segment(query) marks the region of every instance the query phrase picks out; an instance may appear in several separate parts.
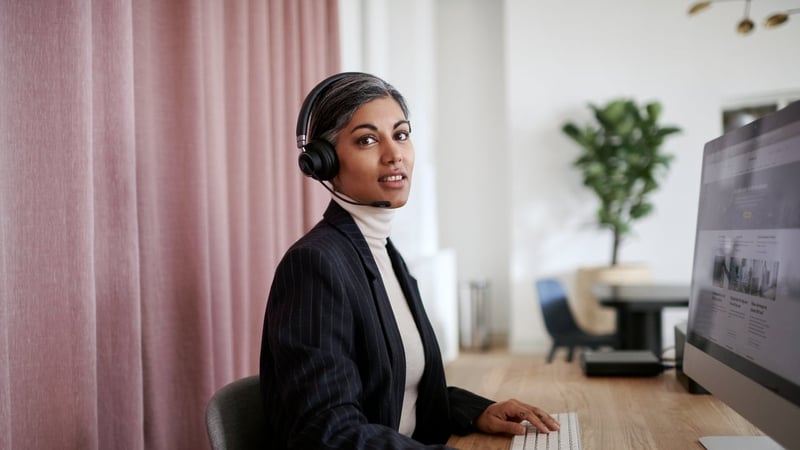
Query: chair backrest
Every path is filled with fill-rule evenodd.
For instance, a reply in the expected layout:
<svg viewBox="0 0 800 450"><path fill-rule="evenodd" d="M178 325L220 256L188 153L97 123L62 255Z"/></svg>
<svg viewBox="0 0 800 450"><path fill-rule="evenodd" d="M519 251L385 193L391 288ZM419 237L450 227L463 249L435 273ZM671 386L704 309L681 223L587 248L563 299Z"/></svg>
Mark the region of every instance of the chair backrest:
<svg viewBox="0 0 800 450"><path fill-rule="evenodd" d="M566 294L561 284L558 280L549 278L536 281L536 288L546 328L551 337L563 336L563 335L576 333L581 331L573 316L567 300Z"/></svg>
<svg viewBox="0 0 800 450"><path fill-rule="evenodd" d="M205 417L207 430L212 450L231 450L262 449L267 448L268 442L266 429L267 425L263 408L258 374L231 382L219 389L212 397L207 405Z"/></svg>

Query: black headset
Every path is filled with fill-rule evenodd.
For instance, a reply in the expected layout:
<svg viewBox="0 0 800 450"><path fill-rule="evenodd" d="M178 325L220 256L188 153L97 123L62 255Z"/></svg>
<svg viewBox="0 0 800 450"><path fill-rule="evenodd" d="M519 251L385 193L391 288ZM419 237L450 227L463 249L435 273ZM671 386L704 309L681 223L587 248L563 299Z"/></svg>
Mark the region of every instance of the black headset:
<svg viewBox="0 0 800 450"><path fill-rule="evenodd" d="M335 177L339 169L339 163L333 144L321 138L316 138L306 142L311 113L317 98L331 85L337 81L350 76L363 74L359 72L343 72L331 76L323 80L312 89L304 100L298 116L296 128L297 147L302 151L298 158L298 163L301 170L305 175L320 181L327 181Z"/></svg>

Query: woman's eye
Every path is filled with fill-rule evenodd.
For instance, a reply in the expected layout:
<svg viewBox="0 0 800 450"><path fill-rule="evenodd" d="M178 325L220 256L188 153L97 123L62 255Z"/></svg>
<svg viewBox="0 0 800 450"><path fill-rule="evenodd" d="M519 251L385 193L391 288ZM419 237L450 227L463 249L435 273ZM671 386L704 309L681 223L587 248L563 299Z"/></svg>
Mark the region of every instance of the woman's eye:
<svg viewBox="0 0 800 450"><path fill-rule="evenodd" d="M399 141L405 141L409 139L410 132L406 131L398 131L395 135L395 139Z"/></svg>
<svg viewBox="0 0 800 450"><path fill-rule="evenodd" d="M359 145L369 145L375 143L376 141L373 136L369 135L365 135L358 139L358 141L357 141Z"/></svg>

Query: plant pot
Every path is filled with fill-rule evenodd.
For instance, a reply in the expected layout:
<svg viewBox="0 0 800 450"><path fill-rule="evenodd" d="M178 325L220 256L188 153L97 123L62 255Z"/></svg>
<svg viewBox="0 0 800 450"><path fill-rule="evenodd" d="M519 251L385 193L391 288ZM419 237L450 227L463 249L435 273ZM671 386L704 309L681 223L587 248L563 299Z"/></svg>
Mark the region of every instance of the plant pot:
<svg viewBox="0 0 800 450"><path fill-rule="evenodd" d="M599 333L611 333L615 331L616 323L616 314L614 309L602 306L592 292L592 285L598 282L621 284L638 284L652 281L652 270L646 263L629 263L609 266L581 267L576 271L575 286L571 300L571 306L577 322L586 332Z"/></svg>

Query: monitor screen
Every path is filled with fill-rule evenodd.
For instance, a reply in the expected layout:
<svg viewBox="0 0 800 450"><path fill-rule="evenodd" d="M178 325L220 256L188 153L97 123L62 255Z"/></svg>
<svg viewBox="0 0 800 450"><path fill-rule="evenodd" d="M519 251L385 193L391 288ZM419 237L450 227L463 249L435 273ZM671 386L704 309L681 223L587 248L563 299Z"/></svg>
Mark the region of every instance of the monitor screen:
<svg viewBox="0 0 800 450"><path fill-rule="evenodd" d="M789 448L800 448L800 101L709 142L704 149L686 346L683 363L686 374L729 405L779 443Z"/></svg>

